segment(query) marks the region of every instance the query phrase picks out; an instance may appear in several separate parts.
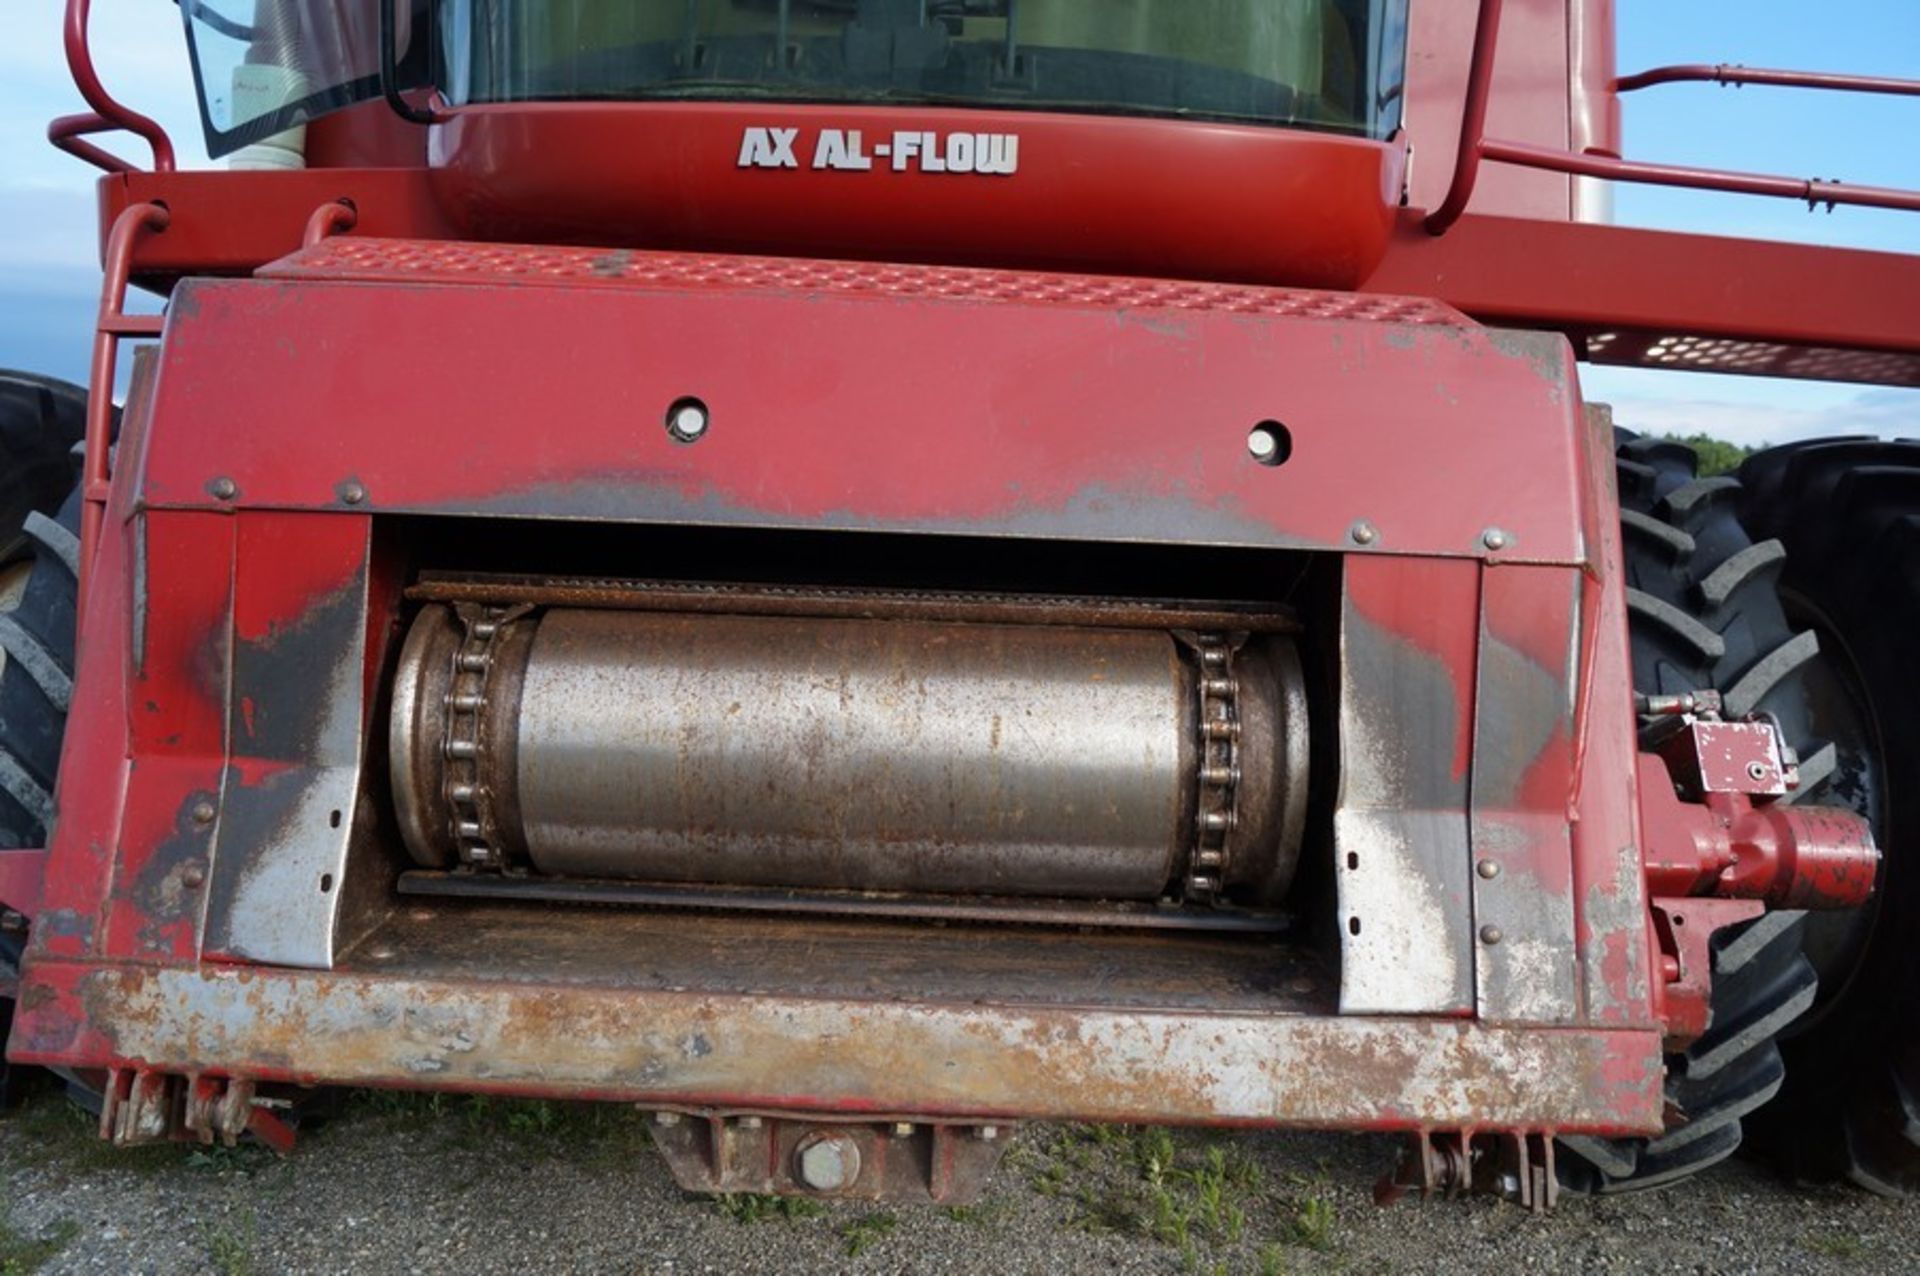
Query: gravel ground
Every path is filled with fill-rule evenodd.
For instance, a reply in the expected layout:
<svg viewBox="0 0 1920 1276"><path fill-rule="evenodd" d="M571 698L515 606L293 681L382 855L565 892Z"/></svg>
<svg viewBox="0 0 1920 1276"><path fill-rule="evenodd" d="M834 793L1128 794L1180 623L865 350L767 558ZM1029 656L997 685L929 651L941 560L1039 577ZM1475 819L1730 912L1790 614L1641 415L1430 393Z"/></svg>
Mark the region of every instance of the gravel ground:
<svg viewBox="0 0 1920 1276"><path fill-rule="evenodd" d="M0 1276L67 1272L372 1273L463 1272L722 1273L833 1270L884 1272L1669 1272L1920 1272L1920 1203L1887 1202L1847 1188L1789 1188L1749 1164L1724 1166L1684 1190L1599 1201L1571 1199L1543 1218L1490 1199L1373 1206L1369 1186L1393 1154L1386 1140L1312 1135L1248 1135L1034 1127L1023 1131L982 1204L965 1210L839 1206L790 1212L761 1197L719 1201L683 1196L646 1143L644 1122L623 1109L358 1097L281 1161L259 1147L209 1151L174 1147L116 1152L92 1141L86 1118L51 1094L0 1120Z"/></svg>

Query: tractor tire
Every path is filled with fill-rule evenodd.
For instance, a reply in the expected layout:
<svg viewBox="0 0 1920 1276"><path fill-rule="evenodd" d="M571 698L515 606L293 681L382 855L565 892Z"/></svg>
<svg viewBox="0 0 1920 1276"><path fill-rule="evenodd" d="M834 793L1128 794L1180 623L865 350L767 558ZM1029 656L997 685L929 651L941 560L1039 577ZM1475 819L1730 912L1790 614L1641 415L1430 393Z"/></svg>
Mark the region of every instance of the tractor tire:
<svg viewBox="0 0 1920 1276"><path fill-rule="evenodd" d="M82 388L63 381L0 369L0 568L20 560L30 548L24 531L30 512L52 518L74 485L75 475L72 450L84 436L86 392Z"/></svg>
<svg viewBox="0 0 1920 1276"><path fill-rule="evenodd" d="M1810 779L1832 771L1834 750L1812 734L1802 678L1817 641L1790 626L1775 585L1785 557L1777 541L1750 539L1737 515L1741 486L1731 477L1698 477L1695 455L1681 443L1621 434L1616 455L1635 690L1650 694L1719 689L1732 717L1763 710L1775 715ZM1730 1156L1742 1143L1745 1119L1780 1092L1786 1078L1779 1036L1815 1004L1818 976L1803 952L1805 914L1779 911L1714 936L1709 1028L1691 1047L1667 1058L1666 1107L1680 1117L1664 1135L1637 1139L1563 1138L1562 1181L1575 1191L1614 1192L1651 1188L1684 1179Z"/></svg>
<svg viewBox="0 0 1920 1276"><path fill-rule="evenodd" d="M0 848L44 846L51 828L53 786L72 686L79 507L75 450L84 426L84 393L66 384L0 371ZM0 916L0 978L10 985L17 974L26 934L17 917ZM0 1058L0 1108L19 1098L34 1070L11 1069ZM11 1028L12 1003L0 998L0 1046Z"/></svg>
<svg viewBox="0 0 1920 1276"><path fill-rule="evenodd" d="M31 562L13 565L26 576L10 609L0 610L0 848L44 846L52 827L54 783L71 695L75 640L80 494L74 489L54 520L29 510L22 533L31 544Z"/></svg>
<svg viewBox="0 0 1920 1276"><path fill-rule="evenodd" d="M1761 452L1743 466L1742 518L1760 534L1777 539L1788 551L1780 588L1789 617L1818 634L1830 668L1814 682L1814 721L1835 743L1838 755L1822 801L1851 807L1873 823L1884 855L1877 897L1853 913L1813 915L1808 925L1819 944L1810 950L1821 975L1821 1005L1803 1030L1784 1043L1790 1081L1755 1133L1782 1152L1791 1170L1805 1180L1844 1178L1877 1193L1896 1196L1920 1192L1920 944L1913 938L1920 923L1920 787L1920 682L1913 673L1913 635L1920 630L1920 441L1813 440Z"/></svg>

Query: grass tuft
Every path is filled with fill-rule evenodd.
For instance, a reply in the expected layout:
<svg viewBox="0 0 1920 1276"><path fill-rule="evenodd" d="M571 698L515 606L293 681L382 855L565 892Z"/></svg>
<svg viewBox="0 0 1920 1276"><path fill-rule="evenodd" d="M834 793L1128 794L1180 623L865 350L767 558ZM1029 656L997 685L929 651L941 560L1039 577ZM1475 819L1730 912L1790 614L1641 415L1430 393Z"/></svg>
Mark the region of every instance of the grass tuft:
<svg viewBox="0 0 1920 1276"><path fill-rule="evenodd" d="M850 1257L858 1257L894 1231L898 1223L897 1217L891 1212L882 1212L864 1216L849 1223L841 1228L841 1235L845 1243L845 1253Z"/></svg>
<svg viewBox="0 0 1920 1276"><path fill-rule="evenodd" d="M750 1193L726 1193L715 1198L716 1207L722 1214L738 1224L747 1225L774 1220L789 1221L816 1217L824 1213L824 1206L817 1201L801 1197L790 1197Z"/></svg>
<svg viewBox="0 0 1920 1276"><path fill-rule="evenodd" d="M244 1212L233 1224L202 1223L201 1234L212 1268L222 1276L252 1276L254 1269L253 1253L256 1240L256 1225L252 1212Z"/></svg>
<svg viewBox="0 0 1920 1276"><path fill-rule="evenodd" d="M15 1226L11 1217L11 1211L4 1201L0 1201L0 1276L30 1276L62 1252L78 1233L80 1224L69 1219L59 1221L43 1236L30 1235Z"/></svg>

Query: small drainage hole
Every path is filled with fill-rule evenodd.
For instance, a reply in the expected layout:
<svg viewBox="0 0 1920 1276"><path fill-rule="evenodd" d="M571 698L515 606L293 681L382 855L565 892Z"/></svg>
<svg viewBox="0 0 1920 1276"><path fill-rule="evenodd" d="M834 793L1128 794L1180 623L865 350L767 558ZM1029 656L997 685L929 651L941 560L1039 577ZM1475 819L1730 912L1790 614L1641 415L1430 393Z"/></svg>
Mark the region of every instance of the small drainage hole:
<svg viewBox="0 0 1920 1276"><path fill-rule="evenodd" d="M330 811L329 824L330 828L338 829L341 825L342 821L342 811L338 809Z"/></svg>
<svg viewBox="0 0 1920 1276"><path fill-rule="evenodd" d="M333 875L329 873L321 875L319 886L321 894L329 894L333 887L334 882Z"/></svg>
<svg viewBox="0 0 1920 1276"><path fill-rule="evenodd" d="M1362 927L1361 920L1358 916L1354 916L1349 919L1348 928L1351 935L1356 936L1360 935Z"/></svg>

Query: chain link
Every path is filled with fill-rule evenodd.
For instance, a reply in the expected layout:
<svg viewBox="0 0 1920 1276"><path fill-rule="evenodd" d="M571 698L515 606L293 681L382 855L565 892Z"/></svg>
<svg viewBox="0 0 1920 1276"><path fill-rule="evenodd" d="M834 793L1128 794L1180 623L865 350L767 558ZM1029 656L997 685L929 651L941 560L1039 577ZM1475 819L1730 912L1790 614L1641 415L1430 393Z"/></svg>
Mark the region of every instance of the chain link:
<svg viewBox="0 0 1920 1276"><path fill-rule="evenodd" d="M1196 834L1183 894L1188 903L1203 904L1217 902L1227 873L1236 814L1236 794L1240 776L1240 721L1238 709L1238 686L1233 667L1233 647L1223 635L1204 634L1191 638L1200 663L1199 765L1196 777L1197 796Z"/></svg>
<svg viewBox="0 0 1920 1276"><path fill-rule="evenodd" d="M489 682L498 643L507 626L532 609L525 605L510 607L459 604L454 610L464 629L463 639L454 652L452 674L446 694L442 751L447 764L443 773L443 792L451 814L451 828L459 864L471 868L504 868L499 839L481 772Z"/></svg>

